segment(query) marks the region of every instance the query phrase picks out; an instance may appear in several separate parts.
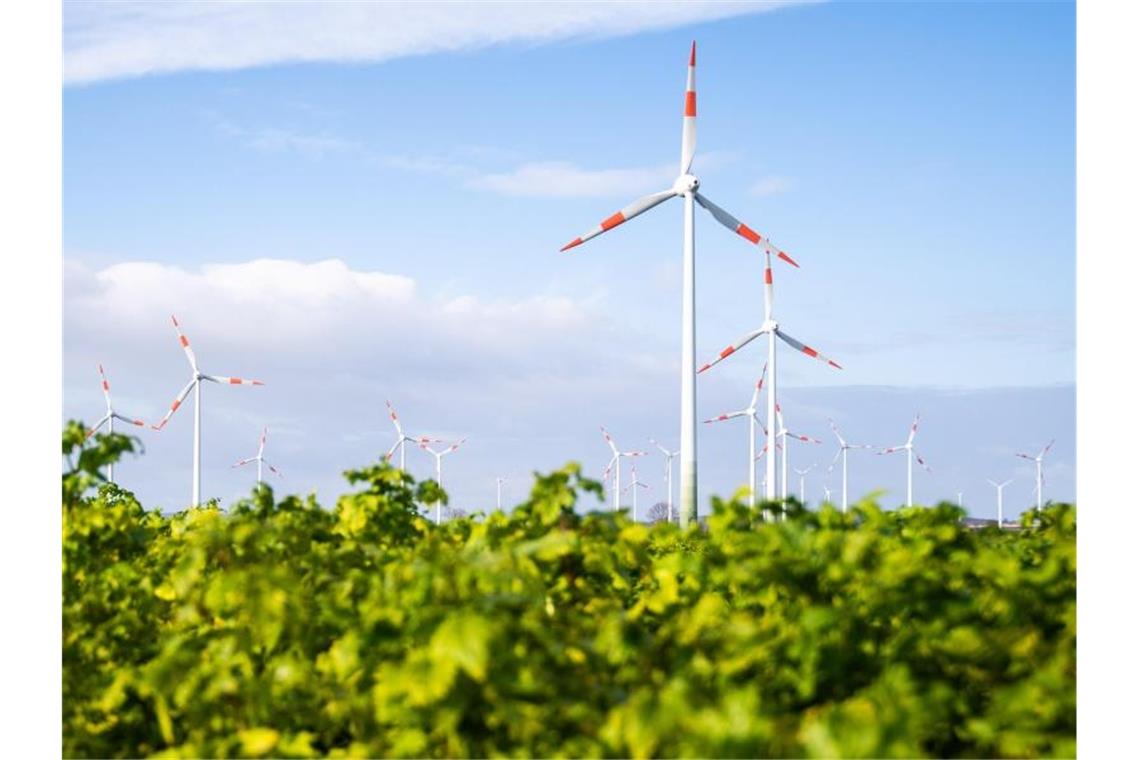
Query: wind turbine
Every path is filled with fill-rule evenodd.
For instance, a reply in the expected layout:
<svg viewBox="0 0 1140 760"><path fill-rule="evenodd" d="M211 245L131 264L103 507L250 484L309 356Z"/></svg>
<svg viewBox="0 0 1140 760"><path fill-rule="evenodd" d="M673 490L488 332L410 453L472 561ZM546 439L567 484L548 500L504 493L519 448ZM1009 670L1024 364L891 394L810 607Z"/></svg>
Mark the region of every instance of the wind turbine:
<svg viewBox="0 0 1140 760"><path fill-rule="evenodd" d="M102 388L106 404L106 413L93 427L88 430L86 437L88 439L105 424L108 426L107 433L114 433L114 420L118 419L129 424L137 426L146 426L143 420L127 417L116 412L113 408L110 395L109 384L104 372L103 366L99 363L98 368L101 379ZM113 482L113 463L108 463L106 478L108 482Z"/></svg>
<svg viewBox="0 0 1140 760"><path fill-rule="evenodd" d="M667 492L667 514L669 523L673 523L673 508L672 495L673 491L672 480L672 460L679 455L680 451L671 451L667 449L655 440L650 437L649 442L658 448L665 458L665 477Z"/></svg>
<svg viewBox="0 0 1140 760"><path fill-rule="evenodd" d="M157 425L151 427L160 431L179 407L188 394L193 390L195 403L192 498L191 506L196 506L200 503L201 465L201 382L206 381L227 385L265 385L260 380L248 380L236 377L216 376L204 374L199 369L195 355L188 340L182 332L176 318L172 314L171 318L180 342L192 370L191 379L174 400L168 412Z"/></svg>
<svg viewBox="0 0 1140 760"><path fill-rule="evenodd" d="M847 451L850 449L872 449L873 447L867 444L849 444L842 436L834 420L828 419L834 433L839 442L840 447L828 468L829 474L834 467L836 461L842 456L842 511L846 514L848 503L847 474Z"/></svg>
<svg viewBox="0 0 1140 760"><path fill-rule="evenodd" d="M1043 480L1043 459L1056 440L1052 439L1036 456L1032 456L1022 453L1016 453L1017 457L1029 460L1035 462L1036 474L1035 486L1037 505L1037 509L1040 510L1043 504L1042 498Z"/></svg>
<svg viewBox="0 0 1140 760"><path fill-rule="evenodd" d="M806 487L805 489L806 474L816 467L816 464L813 464L805 469L793 468L800 480L801 503L806 507Z"/></svg>
<svg viewBox="0 0 1140 760"><path fill-rule="evenodd" d="M774 303L774 290L771 263L771 252L775 251L779 257L798 267L797 263L770 245L764 247L765 261L765 285L764 296L765 320L759 328L748 333L735 343L722 350L717 357L699 369L697 374L702 373L739 350L745 345L761 335L768 334L768 357L767 366L771 369L772 374L767 393L767 428L777 430L776 412L777 374L775 338L778 337L793 348L838 369L843 369L838 363L824 356L813 348L802 343L781 330L773 315ZM767 500L774 500L776 496L775 458L769 458L766 463L765 491Z"/></svg>
<svg viewBox="0 0 1140 760"><path fill-rule="evenodd" d="M906 443L900 446L889 447L877 453L883 455L905 450L907 454L907 506L913 506L912 473L912 456L927 472L933 472L914 448L913 443L917 428L920 415L916 414L909 433Z"/></svg>
<svg viewBox="0 0 1140 760"><path fill-rule="evenodd" d="M405 471L405 443L410 442L416 445L421 445L425 443L442 443L442 439L435 439L423 436L416 438L408 436L404 433L397 414L389 400L385 400L388 409L390 418L396 429L397 435L396 441L388 451L385 456L385 461L390 462L393 455L398 447L400 454L400 469Z"/></svg>
<svg viewBox="0 0 1140 760"><path fill-rule="evenodd" d="M995 487L997 495L997 518L999 530L1003 526L1004 522L1003 517L1003 488L1012 482L1014 478L1010 478L1000 484L987 478L988 483Z"/></svg>
<svg viewBox="0 0 1140 760"><path fill-rule="evenodd" d="M262 467L263 463L272 472L281 478L281 473L271 464L266 461L263 456L264 449L267 437L267 427L265 427L259 441L258 451L256 456L240 460L231 467L234 468L242 466L251 462L257 462L257 483L259 487L262 482Z"/></svg>
<svg viewBox="0 0 1140 760"><path fill-rule="evenodd" d="M623 452L618 449L615 442L606 429L602 425L601 430L605 441L610 448L613 455L603 474L603 481L607 478L611 468L615 468L614 505L613 507L616 512L620 508L619 504L620 496L623 492L621 488L620 475L620 461L622 457L631 458L645 456L647 452L641 451L631 451Z"/></svg>
<svg viewBox="0 0 1140 760"><path fill-rule="evenodd" d="M761 375L756 384L749 405L745 409L722 414L714 418L703 420L707 424L723 421L747 415L749 422L749 453L748 457L749 467L749 505L754 507L756 494L755 469L755 427L757 422L756 409L760 393L762 389L767 370L767 364L765 364Z"/></svg>
<svg viewBox="0 0 1140 760"><path fill-rule="evenodd" d="M823 487L825 502L831 503L831 489L824 483Z"/></svg>
<svg viewBox="0 0 1140 760"><path fill-rule="evenodd" d="M562 247L562 252L571 249L629 220L674 197L683 198L683 278L680 421L681 482L680 486L681 528L697 520L696 384L695 375L695 255L694 202L702 206L721 224L753 244L759 244L787 258L766 239L699 193L700 180L690 173L696 147L696 99L695 80L696 46L694 41L690 53L683 120L680 173L671 188L641 198L604 220L596 227Z"/></svg>
<svg viewBox="0 0 1140 760"><path fill-rule="evenodd" d="M788 495L788 458L789 448L787 444L787 439L789 435L795 440L807 443L821 444L820 440L804 435L791 432L785 425L782 410L777 402L776 410L779 429L776 435L777 439L782 439L783 449L781 456L782 464L781 484L782 498L786 502Z"/></svg>
<svg viewBox="0 0 1140 760"><path fill-rule="evenodd" d="M501 493L502 485L509 479L501 477L496 477L497 506L497 510L501 512Z"/></svg>
<svg viewBox="0 0 1140 760"><path fill-rule="evenodd" d="M633 479L624 490L633 489L633 520L636 522L638 518L637 497L637 488L649 489L650 486L640 481L638 477L635 464L631 468Z"/></svg>
<svg viewBox="0 0 1140 760"><path fill-rule="evenodd" d="M436 481L442 490L442 457L455 451L467 440L466 437L452 444L442 451L437 451L429 447L426 440L419 443L420 448L426 451L434 456L436 461ZM441 500L437 499L436 506L436 524L441 524Z"/></svg>

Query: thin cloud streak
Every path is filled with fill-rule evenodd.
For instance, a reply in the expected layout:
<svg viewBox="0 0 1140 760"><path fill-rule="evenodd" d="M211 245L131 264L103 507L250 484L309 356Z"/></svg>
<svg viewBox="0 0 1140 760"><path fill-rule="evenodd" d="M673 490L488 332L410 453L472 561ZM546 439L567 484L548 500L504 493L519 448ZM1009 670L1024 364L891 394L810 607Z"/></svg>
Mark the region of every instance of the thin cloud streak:
<svg viewBox="0 0 1140 760"><path fill-rule="evenodd" d="M562 40L614 37L802 5L806 0L771 0L756 3L724 2L527 3L489 2L467 4L412 2L364 3L147 2L97 3L74 0L64 3L64 75L66 84L84 84L119 78L197 70L228 70L275 64L327 61L346 62L382 61L405 56L469 50L510 43L543 44Z"/></svg>

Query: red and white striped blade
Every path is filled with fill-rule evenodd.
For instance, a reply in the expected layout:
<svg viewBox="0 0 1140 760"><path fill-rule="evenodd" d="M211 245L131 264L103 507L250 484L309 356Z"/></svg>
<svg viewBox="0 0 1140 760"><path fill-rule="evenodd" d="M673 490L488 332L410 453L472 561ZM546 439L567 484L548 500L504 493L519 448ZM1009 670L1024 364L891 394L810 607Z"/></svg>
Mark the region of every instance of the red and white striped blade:
<svg viewBox="0 0 1140 760"><path fill-rule="evenodd" d="M266 442L267 436L267 426L263 428L263 432L261 436L259 441L258 456L262 456Z"/></svg>
<svg viewBox="0 0 1140 760"><path fill-rule="evenodd" d="M279 477L283 477L283 474L275 467L268 462L264 462L265 466L273 473Z"/></svg>
<svg viewBox="0 0 1140 760"><path fill-rule="evenodd" d="M234 377L220 376L203 375L203 379L222 384L260 386L265 384L261 381Z"/></svg>
<svg viewBox="0 0 1140 760"><path fill-rule="evenodd" d="M735 343L727 347L720 352L717 358L698 369L698 374L702 373L734 353L766 331L762 328L748 333Z"/></svg>
<svg viewBox="0 0 1140 760"><path fill-rule="evenodd" d="M386 400L386 406L387 406L390 418L396 428L398 435L403 435L402 429L396 412L389 400Z"/></svg>
<svg viewBox="0 0 1140 760"><path fill-rule="evenodd" d="M171 318L179 338L180 343L193 370L197 373L198 367L195 355L188 340L181 330L180 326L175 316L173 314Z"/></svg>
<svg viewBox="0 0 1140 760"><path fill-rule="evenodd" d="M252 457L240 460L231 466L231 468L239 467L249 463L257 461L258 457Z"/></svg>
<svg viewBox="0 0 1140 760"><path fill-rule="evenodd" d="M109 384L104 372L102 363L98 364L98 368L101 379L102 390L105 397L107 409L111 410L111 402L109 390Z"/></svg>
<svg viewBox="0 0 1140 760"><path fill-rule="evenodd" d="M774 297L773 274L770 261L770 255L765 251L764 293L764 307L766 320L771 320L774 308Z"/></svg>
<svg viewBox="0 0 1140 760"><path fill-rule="evenodd" d="M922 456L916 451L914 451L914 455L917 462L925 469L929 472L933 472L932 468L927 464Z"/></svg>
<svg viewBox="0 0 1140 760"><path fill-rule="evenodd" d="M1053 439L1043 448L1038 456L1042 459L1047 452L1048 452L1055 442L1055 439Z"/></svg>
<svg viewBox="0 0 1140 760"><path fill-rule="evenodd" d="M142 419L130 418L116 412L112 412L111 416L124 422L136 426L144 427L146 423Z"/></svg>
<svg viewBox="0 0 1140 760"><path fill-rule="evenodd" d="M846 447L847 444L841 435L839 430L836 424L833 420L829 418L829 423L835 435L840 443L841 447Z"/></svg>
<svg viewBox="0 0 1140 760"><path fill-rule="evenodd" d="M464 438L452 444L440 454L441 456L456 451L468 438Z"/></svg>
<svg viewBox="0 0 1140 760"><path fill-rule="evenodd" d="M193 388L198 379L193 379L185 386L172 403L170 409L157 425L151 425L154 430L161 430L176 411Z"/></svg>
<svg viewBox="0 0 1140 760"><path fill-rule="evenodd" d="M916 414L911 426L908 437L907 444L908 445L912 444L917 431L919 419L919 415Z"/></svg>
<svg viewBox="0 0 1140 760"><path fill-rule="evenodd" d="M766 361L763 366L762 373L755 386L753 395L750 402L749 409L755 409L757 403L766 377L766 373L768 365Z"/></svg>
<svg viewBox="0 0 1140 760"><path fill-rule="evenodd" d="M907 445L902 445L900 446L888 447L876 453L881 455L886 454L894 453L899 451L903 451L907 449Z"/></svg>
<svg viewBox="0 0 1140 760"><path fill-rule="evenodd" d="M89 439L93 435L105 424L110 420L112 416L111 414L108 414L103 417L91 428L87 431L86 438Z"/></svg>
<svg viewBox="0 0 1140 760"><path fill-rule="evenodd" d="M675 192L671 189L642 197L601 222L598 226L563 246L560 251L564 252L579 245L641 214L659 204L675 196Z"/></svg>
<svg viewBox="0 0 1140 760"><path fill-rule="evenodd" d="M812 437L801 434L795 433L791 431L785 431L787 435L792 437L803 442L809 443L820 444L823 442Z"/></svg>
<svg viewBox="0 0 1140 760"><path fill-rule="evenodd" d="M621 452L621 456L630 457L637 457L646 456L648 452L634 450L634 451Z"/></svg>
<svg viewBox="0 0 1140 760"><path fill-rule="evenodd" d="M1031 461L1036 461L1035 457L1022 453L1016 453L1015 456L1021 458Z"/></svg>
<svg viewBox="0 0 1140 760"><path fill-rule="evenodd" d="M610 447L616 457L618 455L618 451L615 443L612 437L604 427L600 428L606 443Z"/></svg>
<svg viewBox="0 0 1140 760"><path fill-rule="evenodd" d="M696 119L697 115L696 104L695 75L696 57L696 44L694 40L691 49L687 75L687 81L683 113L683 124L680 175L689 174L695 153L696 145Z"/></svg>
<svg viewBox="0 0 1140 760"><path fill-rule="evenodd" d="M777 328L776 331L777 336L794 348L835 368L842 369L841 365L825 356L821 354L813 348L804 344Z"/></svg>
<svg viewBox="0 0 1140 760"><path fill-rule="evenodd" d="M399 438L388 451L384 457L385 462L390 462L395 452L404 439L403 438Z"/></svg>
<svg viewBox="0 0 1140 760"><path fill-rule="evenodd" d="M703 420L704 423L713 423L749 415L747 410L742 411L738 411L722 414L716 417Z"/></svg>
<svg viewBox="0 0 1140 760"><path fill-rule="evenodd" d="M752 243L763 247L766 252L774 254L788 263L798 268L799 264L765 237L746 225L709 199L698 192L694 195L698 203L712 214L714 218L724 226Z"/></svg>

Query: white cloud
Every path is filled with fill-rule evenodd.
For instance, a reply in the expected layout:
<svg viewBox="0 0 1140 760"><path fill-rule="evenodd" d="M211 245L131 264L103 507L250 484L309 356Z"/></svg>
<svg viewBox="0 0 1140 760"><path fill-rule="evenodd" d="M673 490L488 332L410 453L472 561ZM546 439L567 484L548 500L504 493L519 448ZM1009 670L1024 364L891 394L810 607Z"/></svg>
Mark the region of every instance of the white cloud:
<svg viewBox="0 0 1140 760"><path fill-rule="evenodd" d="M791 186L791 181L781 176L769 176L763 177L757 181L750 187L749 192L753 197L767 197L780 195L788 191Z"/></svg>
<svg viewBox="0 0 1140 760"><path fill-rule="evenodd" d="M652 168L638 168L587 170L568 162L553 161L524 164L509 172L483 175L470 181L469 186L511 196L573 197L632 196L667 189L678 171L674 165Z"/></svg>
<svg viewBox="0 0 1140 760"><path fill-rule="evenodd" d="M803 0L772 0L768 2L687 2L537 3L493 2L470 3L382 2L86 2L71 0L64 5L64 80L74 84L122 77L190 70L222 70L289 62L338 61L380 61L403 56L472 49L511 42L541 43L576 38L617 36L778 9Z"/></svg>

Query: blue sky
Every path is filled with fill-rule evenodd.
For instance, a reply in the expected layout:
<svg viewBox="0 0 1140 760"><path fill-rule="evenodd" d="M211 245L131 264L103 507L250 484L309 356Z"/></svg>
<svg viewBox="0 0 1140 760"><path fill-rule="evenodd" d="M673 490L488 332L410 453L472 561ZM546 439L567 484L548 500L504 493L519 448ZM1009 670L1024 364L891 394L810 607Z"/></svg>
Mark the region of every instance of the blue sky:
<svg viewBox="0 0 1140 760"><path fill-rule="evenodd" d="M1074 7L1070 4L809 3L756 14L741 4L626 8L624 16L595 5L584 22L563 6L536 6L491 20L462 12L446 20L409 7L365 7L66 5L65 16L64 163L65 260L64 415L93 419L102 409L93 362L103 361L123 411L157 419L186 378L167 315L178 313L207 371L262 377L265 389L207 388L205 493L233 499L249 484L227 464L250 454L265 423L288 489L336 494L338 470L367 460L391 441L382 401L389 396L415 433L471 438L445 465L445 481L462 507L492 497L496 473L515 477L579 458L595 476L607 458L596 426L606 423L628 449L652 436L676 442L681 204L672 201L566 255L557 249L639 195L668 187L676 168L687 45L698 40L699 143L696 167L705 194L795 255L803 269L777 268L777 315L786 331L840 360L842 373L787 353L780 364L790 425L822 439L834 415L852 438L886 446L901 442L912 413L922 411L934 475L915 484L919 499L973 497L978 515L993 512L985 477L1027 476L1012 455L1058 437L1046 495L1072 499L1074 490ZM757 250L698 216L698 358L706 357L761 321L761 260ZM119 473L146 501L174 509L185 497L191 416L182 411L162 434L143 433L148 454ZM757 344L701 379L698 411L702 417L742 406L763 357ZM727 494L742 481L734 432L702 429L701 492ZM857 493L898 486L877 462L852 482ZM1028 500L1027 480L1007 490L1007 505ZM412 468L427 475L431 460L421 455ZM978 413L981 430L959 423Z"/></svg>

